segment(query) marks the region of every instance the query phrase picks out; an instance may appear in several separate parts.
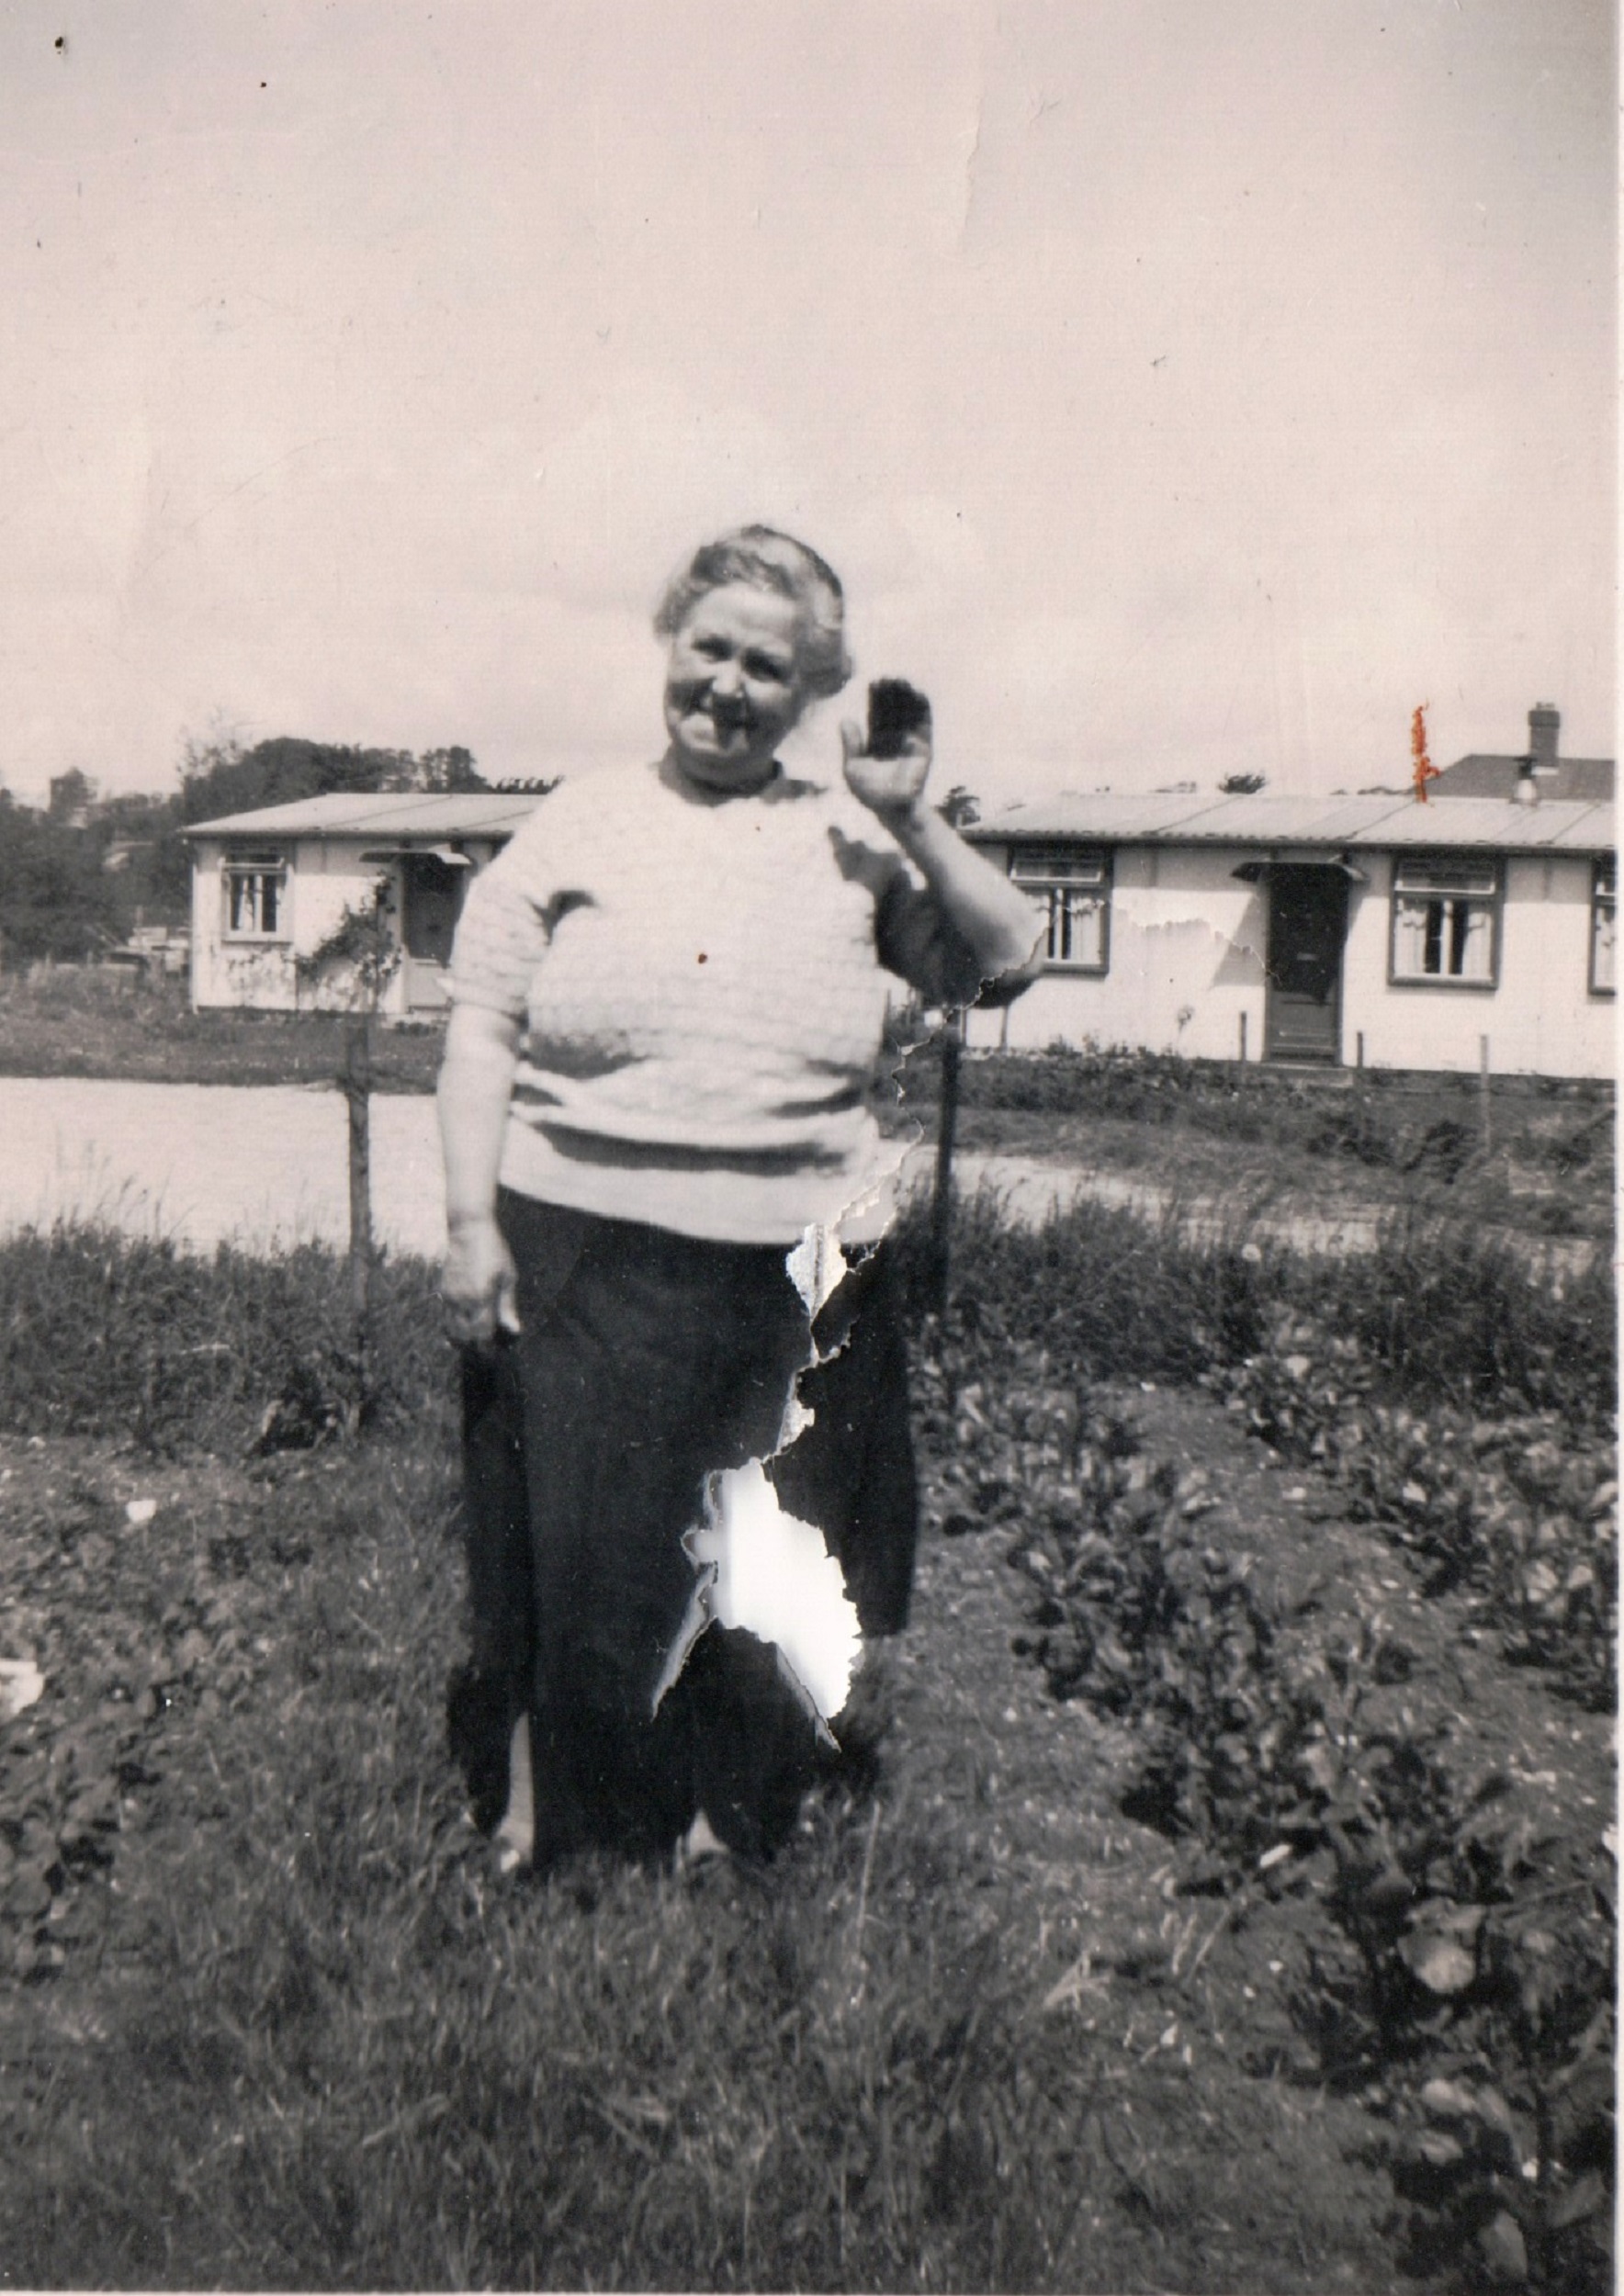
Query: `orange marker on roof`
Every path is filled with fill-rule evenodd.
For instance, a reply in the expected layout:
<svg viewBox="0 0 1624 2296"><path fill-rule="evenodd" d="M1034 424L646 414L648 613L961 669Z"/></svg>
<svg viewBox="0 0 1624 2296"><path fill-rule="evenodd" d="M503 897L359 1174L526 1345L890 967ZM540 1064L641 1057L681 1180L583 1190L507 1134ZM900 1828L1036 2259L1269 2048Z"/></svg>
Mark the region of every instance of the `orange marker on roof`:
<svg viewBox="0 0 1624 2296"><path fill-rule="evenodd" d="M1423 703L1412 713L1411 745L1413 762L1413 784L1417 802L1427 803L1427 784L1429 780L1438 777L1439 771L1431 762L1427 748L1425 713L1428 703Z"/></svg>

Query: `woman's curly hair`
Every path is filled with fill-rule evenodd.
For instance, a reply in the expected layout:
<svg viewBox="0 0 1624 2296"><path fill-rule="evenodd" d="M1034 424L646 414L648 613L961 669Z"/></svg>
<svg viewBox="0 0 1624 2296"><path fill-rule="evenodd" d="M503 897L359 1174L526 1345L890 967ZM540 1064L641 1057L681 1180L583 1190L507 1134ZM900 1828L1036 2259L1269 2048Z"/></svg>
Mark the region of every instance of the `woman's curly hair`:
<svg viewBox="0 0 1624 2296"><path fill-rule="evenodd" d="M702 597L731 583L747 583L793 600L802 609L803 624L799 650L807 687L819 699L839 692L852 673L844 640L842 588L837 575L821 557L794 537L764 524L750 523L703 545L663 591L654 619L655 633L663 637L672 637Z"/></svg>

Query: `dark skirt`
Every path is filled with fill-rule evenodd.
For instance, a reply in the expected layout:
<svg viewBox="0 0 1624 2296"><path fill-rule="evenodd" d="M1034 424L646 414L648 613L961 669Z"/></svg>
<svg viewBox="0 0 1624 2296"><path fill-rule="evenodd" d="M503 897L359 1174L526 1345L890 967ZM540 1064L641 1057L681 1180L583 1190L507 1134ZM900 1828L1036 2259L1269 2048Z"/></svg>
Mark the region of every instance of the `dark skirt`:
<svg viewBox="0 0 1624 2296"><path fill-rule="evenodd" d="M650 1852L669 1848L702 1808L727 1845L747 1855L768 1855L788 1831L817 1762L816 1726L767 1647L744 1631L708 1626L655 1712L654 1693L694 1594L695 1572L682 1538L701 1518L706 1476L761 1457L787 1512L821 1528L867 1634L896 1633L907 1621L917 1522L901 1321L889 1256L882 1245L851 1269L817 1320L814 1369L806 1307L787 1275L784 1249L717 1244L563 1210L503 1190L498 1213L518 1269L519 1336L464 1353L465 1507L473 1651L452 1721L481 1820L501 1816L507 1739L518 1713L530 1712L537 1866L592 1843ZM791 1391L815 1412L813 1424L774 1458Z"/></svg>

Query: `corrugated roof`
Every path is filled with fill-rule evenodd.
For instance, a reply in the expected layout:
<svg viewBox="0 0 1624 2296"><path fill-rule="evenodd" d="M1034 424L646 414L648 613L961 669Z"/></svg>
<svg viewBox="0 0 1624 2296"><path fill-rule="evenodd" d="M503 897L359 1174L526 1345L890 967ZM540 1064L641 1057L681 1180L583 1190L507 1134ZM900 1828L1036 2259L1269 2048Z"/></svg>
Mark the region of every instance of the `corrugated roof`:
<svg viewBox="0 0 1624 2296"><path fill-rule="evenodd" d="M1221 801L1193 793L1114 794L1063 792L1059 794L1013 803L967 833L973 838L992 836L1023 838L1087 837L1131 839L1168 832L1194 820Z"/></svg>
<svg viewBox="0 0 1624 2296"><path fill-rule="evenodd" d="M1041 841L1081 839L1108 843L1192 843L1277 847L1487 847L1502 851L1607 851L1614 844L1614 808L1610 805L1549 800L1530 808L1505 800L1452 798L1445 806L1394 795L1351 797L1257 793L1234 796L1063 793L1007 806L968 830L972 841Z"/></svg>
<svg viewBox="0 0 1624 2296"><path fill-rule="evenodd" d="M190 824L186 836L252 835L281 838L354 836L434 839L513 833L542 801L537 793L487 792L444 793L335 793Z"/></svg>
<svg viewBox="0 0 1624 2296"><path fill-rule="evenodd" d="M1617 850L1616 808L1611 803L1591 806L1575 805L1571 808L1575 817L1571 825L1560 830L1550 841L1551 848L1584 851L1605 852Z"/></svg>
<svg viewBox="0 0 1624 2296"><path fill-rule="evenodd" d="M1454 798L1444 804L1409 805L1376 836L1368 836L1357 841L1370 844L1495 848L1502 850L1540 851L1560 848L1580 850L1604 850L1614 842L1614 807L1551 799L1530 807L1491 798Z"/></svg>
<svg viewBox="0 0 1624 2296"><path fill-rule="evenodd" d="M1009 805L968 831L972 840L1192 843L1273 847L1483 847L1504 851L1607 851L1615 844L1614 806L1552 798L1528 808L1503 799L1452 797L1445 805L1392 794L1358 797L1273 794L1062 793ZM448 838L512 834L543 800L535 793L487 792L449 794L413 793L335 793L191 824L186 835L443 840Z"/></svg>

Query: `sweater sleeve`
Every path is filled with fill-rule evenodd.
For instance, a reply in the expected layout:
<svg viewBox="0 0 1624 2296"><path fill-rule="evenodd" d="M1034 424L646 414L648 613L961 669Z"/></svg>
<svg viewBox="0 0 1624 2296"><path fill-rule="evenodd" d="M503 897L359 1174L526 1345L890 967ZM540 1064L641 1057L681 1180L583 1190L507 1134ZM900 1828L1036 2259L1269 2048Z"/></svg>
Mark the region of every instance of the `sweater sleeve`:
<svg viewBox="0 0 1624 2296"><path fill-rule="evenodd" d="M975 1000L986 975L980 960L928 889L918 884L900 861L879 895L875 921L875 943L881 964L913 986L929 1006L959 1007Z"/></svg>
<svg viewBox="0 0 1624 2296"><path fill-rule="evenodd" d="M548 940L547 918L515 872L496 862L483 870L469 885L455 937L451 966L451 993L455 1002L486 1007L517 1019L525 1017L532 979L546 952Z"/></svg>

